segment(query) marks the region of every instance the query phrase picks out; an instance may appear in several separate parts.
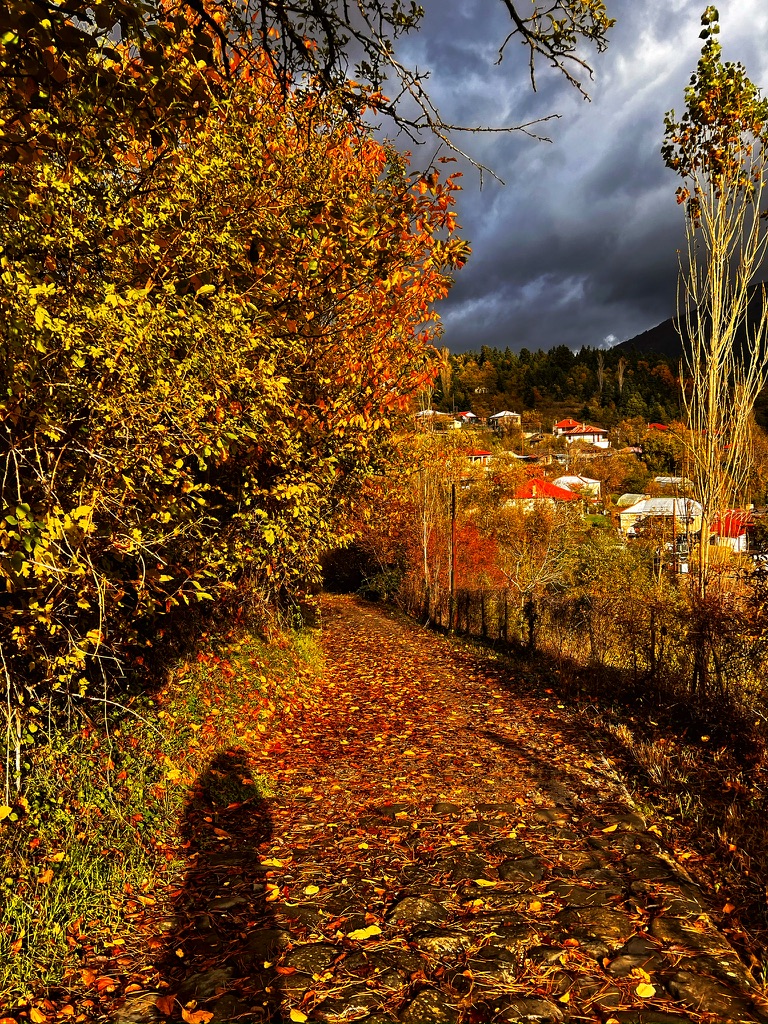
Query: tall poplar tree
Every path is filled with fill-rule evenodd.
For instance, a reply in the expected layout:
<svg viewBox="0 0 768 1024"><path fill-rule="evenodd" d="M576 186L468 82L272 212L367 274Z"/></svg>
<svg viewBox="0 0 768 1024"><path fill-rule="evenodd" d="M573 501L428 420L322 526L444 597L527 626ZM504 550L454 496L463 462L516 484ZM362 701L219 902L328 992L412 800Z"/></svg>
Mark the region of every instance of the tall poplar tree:
<svg viewBox="0 0 768 1024"><path fill-rule="evenodd" d="M685 92L685 110L679 121L672 110L665 119L665 140L662 153L666 163L684 179L676 194L686 213L688 248L681 264L678 321L683 335L686 370L691 382L684 392L695 493L703 508L699 562L699 593L704 597L709 579L709 534L715 518L743 498L751 463L751 416L756 398L767 380L766 318L768 314L765 286L754 283L768 249L765 213L765 194L768 160L768 102L748 77L742 63L722 62L717 9L709 5L702 16L704 44L697 68ZM762 305L759 317L748 316L748 309L756 300Z"/></svg>

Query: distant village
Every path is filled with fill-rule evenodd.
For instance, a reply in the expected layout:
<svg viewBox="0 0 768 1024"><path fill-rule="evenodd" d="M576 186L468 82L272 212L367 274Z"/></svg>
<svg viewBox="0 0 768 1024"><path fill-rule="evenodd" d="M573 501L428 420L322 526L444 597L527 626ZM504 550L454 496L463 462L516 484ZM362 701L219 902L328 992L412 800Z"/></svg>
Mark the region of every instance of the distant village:
<svg viewBox="0 0 768 1024"><path fill-rule="evenodd" d="M503 410L483 418L470 411L447 413L429 408L415 413L417 429L441 432L463 431L467 437L466 457L469 467L481 468L490 473L497 466L515 463L526 466L510 500L532 510L539 503L575 503L594 525L614 530L621 541L630 542L644 538L655 540L668 565L679 572L688 572L688 554L701 541L702 505L692 496L693 484L686 474L680 433L672 426L658 422L632 423L632 442L621 445L621 427L610 429L569 416L552 423L551 429L524 429L523 416L515 411ZM710 524L710 544L752 557L761 568L768 559L768 509L749 507L729 510ZM614 489L617 484L634 482L634 489ZM679 469L683 472L652 472L654 468ZM464 486L472 485L468 475Z"/></svg>

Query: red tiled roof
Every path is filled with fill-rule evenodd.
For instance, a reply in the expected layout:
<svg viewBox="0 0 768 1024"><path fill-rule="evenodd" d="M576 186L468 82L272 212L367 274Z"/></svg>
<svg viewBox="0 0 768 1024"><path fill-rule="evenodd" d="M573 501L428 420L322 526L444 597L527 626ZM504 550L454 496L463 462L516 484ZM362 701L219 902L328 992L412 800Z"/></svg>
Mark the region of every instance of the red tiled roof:
<svg viewBox="0 0 768 1024"><path fill-rule="evenodd" d="M588 426L584 425L565 432L568 436L580 436L598 434L607 434L607 430L603 428L594 426Z"/></svg>
<svg viewBox="0 0 768 1024"><path fill-rule="evenodd" d="M653 422L655 423L649 423L648 428L649 429L665 431L669 429L666 425L659 423Z"/></svg>
<svg viewBox="0 0 768 1024"><path fill-rule="evenodd" d="M567 418L555 424L555 429L570 429L579 426L578 422L571 418Z"/></svg>
<svg viewBox="0 0 768 1024"><path fill-rule="evenodd" d="M515 493L515 498L520 499L545 498L551 498L555 500L566 501L578 500L579 496L574 492L558 486L543 478L533 478L521 486Z"/></svg>
<svg viewBox="0 0 768 1024"><path fill-rule="evenodd" d="M466 453L468 457L487 457L491 455L491 452L486 450L481 450L472 450Z"/></svg>

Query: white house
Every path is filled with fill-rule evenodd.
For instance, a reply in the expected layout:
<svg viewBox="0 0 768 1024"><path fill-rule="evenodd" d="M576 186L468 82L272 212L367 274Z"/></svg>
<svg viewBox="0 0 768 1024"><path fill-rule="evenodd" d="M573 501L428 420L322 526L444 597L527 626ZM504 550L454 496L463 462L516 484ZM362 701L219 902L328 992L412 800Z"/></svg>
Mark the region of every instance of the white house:
<svg viewBox="0 0 768 1024"><path fill-rule="evenodd" d="M492 428L498 430L507 430L512 428L521 426L521 415L516 412L505 410L489 417L489 423Z"/></svg>
<svg viewBox="0 0 768 1024"><path fill-rule="evenodd" d="M565 438L567 443L571 444L577 441L581 441L592 444L596 447L606 449L610 446L607 436L608 431L600 427L588 425L580 425L572 429L563 431L561 436Z"/></svg>
<svg viewBox="0 0 768 1024"><path fill-rule="evenodd" d="M557 436L561 436L567 432L579 426L580 426L579 422L570 417L553 424L553 433Z"/></svg>
<svg viewBox="0 0 768 1024"><path fill-rule="evenodd" d="M655 519L662 520L665 528L673 529L678 533L690 532L697 533L701 528L702 506L694 499L682 497L647 497L619 512L620 530L628 536L635 536L636 526L645 521Z"/></svg>
<svg viewBox="0 0 768 1024"><path fill-rule="evenodd" d="M483 449L475 449L465 453L471 465L478 465L487 466L491 459L491 452Z"/></svg>
<svg viewBox="0 0 768 1024"><path fill-rule="evenodd" d="M557 486L568 489L585 497L599 498L601 491L601 482L595 479L578 475L565 475L555 479L553 483Z"/></svg>

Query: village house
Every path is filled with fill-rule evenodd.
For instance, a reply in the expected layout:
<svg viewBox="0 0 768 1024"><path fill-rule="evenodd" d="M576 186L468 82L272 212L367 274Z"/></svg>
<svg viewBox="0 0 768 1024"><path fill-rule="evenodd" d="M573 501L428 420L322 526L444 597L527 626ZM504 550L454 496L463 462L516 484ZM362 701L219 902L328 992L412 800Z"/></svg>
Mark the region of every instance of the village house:
<svg viewBox="0 0 768 1024"><path fill-rule="evenodd" d="M513 503L522 505L527 512L536 507L537 502L544 501L551 504L558 502L571 502L580 500L580 496L566 488L560 487L550 481L543 478L534 478L525 482L515 491Z"/></svg>
<svg viewBox="0 0 768 1024"><path fill-rule="evenodd" d="M505 410L489 417L489 424L494 430L503 431L521 427L522 419L520 413Z"/></svg>
<svg viewBox="0 0 768 1024"><path fill-rule="evenodd" d="M428 409L419 412L415 414L416 425L420 428L432 431L441 431L461 428L462 422L456 418L451 414L442 412L438 410Z"/></svg>
<svg viewBox="0 0 768 1024"><path fill-rule="evenodd" d="M476 466L488 466L492 456L491 452L483 449L475 449L466 453L466 456L471 465Z"/></svg>
<svg viewBox="0 0 768 1024"><path fill-rule="evenodd" d="M599 480L583 476L571 474L558 477L553 482L556 486L568 489L586 498L599 499L601 495L601 483Z"/></svg>
<svg viewBox="0 0 768 1024"><path fill-rule="evenodd" d="M569 445L577 441L585 442L599 448L606 449L611 445L607 438L608 431L601 427L586 425L578 425L572 429L563 431L560 436L563 436Z"/></svg>
<svg viewBox="0 0 768 1024"><path fill-rule="evenodd" d="M685 533L696 534L701 528L702 506L694 499L683 497L646 497L619 512L620 530L628 537L635 536L639 528L650 525L653 521L657 521L660 527L678 535Z"/></svg>
<svg viewBox="0 0 768 1024"><path fill-rule="evenodd" d="M747 551L749 547L749 534L754 526L754 520L751 510L728 510L721 517L717 517L712 525L712 532L718 546L730 548L734 553L742 553Z"/></svg>
<svg viewBox="0 0 768 1024"><path fill-rule="evenodd" d="M567 432L580 426L579 422L571 418L566 418L553 425L553 429L552 431L555 436L561 436Z"/></svg>

